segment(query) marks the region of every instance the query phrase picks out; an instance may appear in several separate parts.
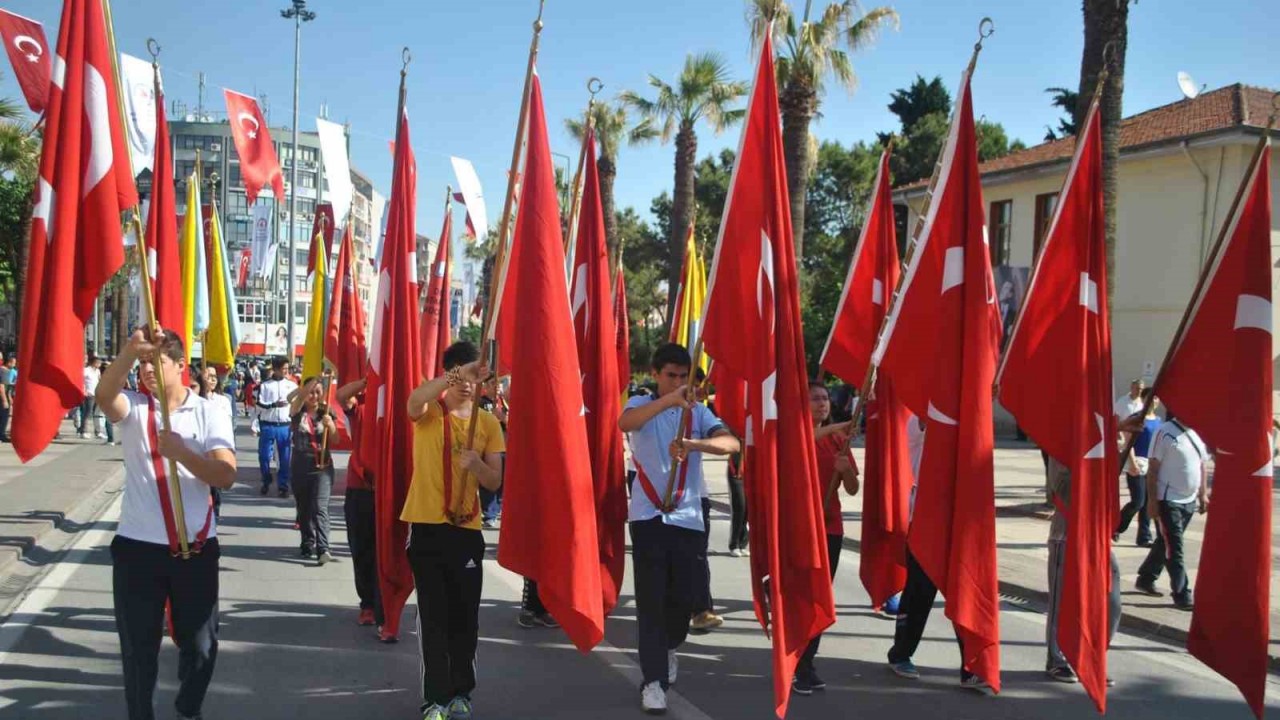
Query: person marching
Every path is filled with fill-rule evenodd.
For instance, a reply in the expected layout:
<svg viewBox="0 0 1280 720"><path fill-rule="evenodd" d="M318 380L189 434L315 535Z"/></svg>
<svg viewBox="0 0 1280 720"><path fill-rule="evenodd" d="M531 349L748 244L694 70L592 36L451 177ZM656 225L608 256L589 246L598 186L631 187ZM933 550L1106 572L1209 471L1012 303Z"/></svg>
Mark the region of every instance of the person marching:
<svg viewBox="0 0 1280 720"><path fill-rule="evenodd" d="M231 421L224 413L182 385L185 351L180 335L164 329L156 336L135 330L116 361L99 380L94 399L109 421L119 425L124 456L125 484L120 519L111 546L114 612L121 649L126 700L129 720L155 720L153 704L166 602L171 605L172 633L179 652L179 686L175 703L179 719L199 718L217 658L219 547L209 488L229 489L235 481L236 462ZM172 462L176 462L190 558L182 559L168 476ZM123 389L133 362L139 361L141 381L150 395ZM163 382L170 420L170 431L163 430L156 394Z"/></svg>
<svg viewBox="0 0 1280 720"><path fill-rule="evenodd" d="M220 412L226 415L234 430L234 414L230 399L224 394L218 391L219 381L216 368L209 366L203 369L200 374L199 396L204 399ZM211 489L213 499L215 516L220 520L220 512L222 501L222 491L216 487Z"/></svg>
<svg viewBox="0 0 1280 720"><path fill-rule="evenodd" d="M819 474L824 492L831 481L837 477L848 495L856 495L860 488L858 468L849 447L851 422L831 423L832 404L828 389L817 380L810 380L810 401ZM843 517L838 496L824 499L824 519L831 576L833 582L843 546L844 532ZM821 639L820 634L809 643L799 662L793 678L792 690L800 695L811 695L813 691L825 689L826 683L817 675L814 665Z"/></svg>
<svg viewBox="0 0 1280 720"><path fill-rule="evenodd" d="M477 491L464 494L473 475L479 486L493 492L501 486L504 439L499 422L492 414L478 410L472 403L480 383L491 375L479 361L476 346L463 340L448 347L443 356L445 375L422 382L408 398L407 412L414 425L413 476L400 519L410 524L407 553L417 592L423 699L423 720L471 719L472 695L476 686L475 656L478 643L478 618L483 576L482 563L485 551ZM473 449L466 449L472 412L478 412Z"/></svg>
<svg viewBox="0 0 1280 720"><path fill-rule="evenodd" d="M330 552L329 538L330 530L329 505L334 478L334 471L330 449L331 439L336 437L337 429L324 398L324 386L317 378L311 377L305 380L301 389L293 395L290 401L290 432L293 444L290 462L290 473L298 508L298 520L301 537L301 556L307 558L315 556L320 566L335 560Z"/></svg>
<svg viewBox="0 0 1280 720"><path fill-rule="evenodd" d="M740 445L724 423L704 405L691 401L688 384L693 360L682 345L667 343L656 348L650 365L657 384L657 396L635 396L628 401L618 421L619 429L628 434L637 469L636 488L632 489L628 515L633 551L633 567L642 677L641 702L644 712L657 715L666 712L666 690L676 681L678 669L676 649L685 641L698 589L698 559L705 545L701 498L705 494L701 454L727 455L739 451ZM670 503L663 507L672 462L679 463L675 488L671 488ZM684 409L689 410L687 425L682 430L680 420Z"/></svg>
<svg viewBox="0 0 1280 720"><path fill-rule="evenodd" d="M260 432L258 452L261 477L261 494L266 496L272 483L271 470L272 451L274 447L278 465L277 485L279 498L288 498L290 486L290 455L291 449L289 404L288 397L298 388L297 384L285 377L287 362L282 356L272 359L272 376L257 387L256 394L257 418Z"/></svg>
<svg viewBox="0 0 1280 720"><path fill-rule="evenodd" d="M360 424L367 380L361 379L342 386L336 391L337 405L345 411L352 438L352 447L346 471L346 485L343 510L353 567L355 587L359 601L358 625L380 627L385 624L378 583L376 556L375 509L372 477L362 460Z"/></svg>

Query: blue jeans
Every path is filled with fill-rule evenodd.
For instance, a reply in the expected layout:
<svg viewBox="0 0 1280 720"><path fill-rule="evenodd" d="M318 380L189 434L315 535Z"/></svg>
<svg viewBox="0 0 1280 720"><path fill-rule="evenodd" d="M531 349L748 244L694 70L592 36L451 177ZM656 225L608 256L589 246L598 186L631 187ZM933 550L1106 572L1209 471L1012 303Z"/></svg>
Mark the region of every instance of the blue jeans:
<svg viewBox="0 0 1280 720"><path fill-rule="evenodd" d="M260 426L260 432L258 452L262 484L265 488L271 485L271 467L272 449L275 448L279 468L277 482L279 489L285 490L289 488L291 453L291 432L288 424L273 424L262 422Z"/></svg>

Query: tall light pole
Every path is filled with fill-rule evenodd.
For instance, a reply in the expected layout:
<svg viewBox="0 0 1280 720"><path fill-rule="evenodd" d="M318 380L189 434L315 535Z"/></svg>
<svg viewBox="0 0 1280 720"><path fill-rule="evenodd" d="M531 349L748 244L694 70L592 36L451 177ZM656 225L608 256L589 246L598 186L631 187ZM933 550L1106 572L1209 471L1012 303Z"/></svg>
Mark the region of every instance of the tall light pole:
<svg viewBox="0 0 1280 720"><path fill-rule="evenodd" d="M295 226L297 219L297 198L299 158L298 143L300 68L300 43L302 23L314 20L317 13L306 10L306 0L292 0L292 6L281 11L281 17L295 21L295 67L293 91L293 107L290 198L288 237L289 256L288 264L286 320L287 334L287 348L286 355L292 363L295 354L294 331L295 300L296 254Z"/></svg>

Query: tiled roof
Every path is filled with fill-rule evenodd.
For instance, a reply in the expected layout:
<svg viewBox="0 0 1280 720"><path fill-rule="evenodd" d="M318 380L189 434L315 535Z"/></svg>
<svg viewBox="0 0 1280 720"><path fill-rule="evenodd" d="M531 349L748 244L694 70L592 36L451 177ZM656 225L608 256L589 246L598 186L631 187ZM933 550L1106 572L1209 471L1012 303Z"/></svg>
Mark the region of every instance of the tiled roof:
<svg viewBox="0 0 1280 720"><path fill-rule="evenodd" d="M1272 109L1273 90L1237 84L1200 94L1196 99L1185 99L1126 118L1121 125L1121 151L1241 127L1264 127ZM983 176L1061 161L1069 161L1074 151L1075 140L1073 136L1048 142L999 158L982 163L978 169ZM929 181L925 179L902 186L897 190L910 190L927 187Z"/></svg>

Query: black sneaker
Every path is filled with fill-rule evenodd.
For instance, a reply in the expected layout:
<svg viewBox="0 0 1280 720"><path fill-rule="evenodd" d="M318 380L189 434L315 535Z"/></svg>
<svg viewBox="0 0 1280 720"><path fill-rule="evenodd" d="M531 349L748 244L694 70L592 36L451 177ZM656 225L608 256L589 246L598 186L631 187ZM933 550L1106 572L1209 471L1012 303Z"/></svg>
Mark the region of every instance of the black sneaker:
<svg viewBox="0 0 1280 720"><path fill-rule="evenodd" d="M270 489L270 485L268 484L266 485L262 485L260 489L260 495L266 496Z"/></svg>
<svg viewBox="0 0 1280 720"><path fill-rule="evenodd" d="M537 616L532 611L523 610L518 614L517 623L521 628L530 629L537 627Z"/></svg>
<svg viewBox="0 0 1280 720"><path fill-rule="evenodd" d="M809 683L813 689L818 691L825 690L827 686L826 682L819 677L815 670L809 670L808 677Z"/></svg>
<svg viewBox="0 0 1280 720"><path fill-rule="evenodd" d="M1173 600L1174 607L1179 610L1189 612L1194 609L1194 602L1189 598L1175 598Z"/></svg>
<svg viewBox="0 0 1280 720"><path fill-rule="evenodd" d="M1163 597L1163 593L1156 588L1153 581L1149 580L1138 579L1135 584L1135 589L1140 593L1152 597Z"/></svg>
<svg viewBox="0 0 1280 720"><path fill-rule="evenodd" d="M280 488L278 492L278 498L285 498L289 497L289 490L286 488Z"/></svg>
<svg viewBox="0 0 1280 720"><path fill-rule="evenodd" d="M801 670L797 670L793 678L792 689L793 693L804 696L808 696L812 695L815 689L811 682L810 673Z"/></svg>

